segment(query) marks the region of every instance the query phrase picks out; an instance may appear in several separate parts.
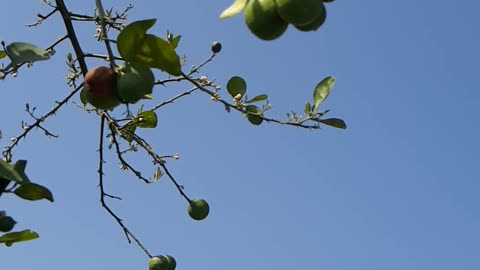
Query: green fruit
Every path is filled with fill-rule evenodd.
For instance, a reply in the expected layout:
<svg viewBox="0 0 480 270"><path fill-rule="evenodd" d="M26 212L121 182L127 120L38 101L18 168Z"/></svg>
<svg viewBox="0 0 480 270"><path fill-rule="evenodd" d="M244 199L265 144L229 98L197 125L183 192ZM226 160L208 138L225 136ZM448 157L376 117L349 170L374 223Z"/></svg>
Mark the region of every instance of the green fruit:
<svg viewBox="0 0 480 270"><path fill-rule="evenodd" d="M147 67L140 64L134 63L129 63L125 66L120 69L121 74L117 79L117 92L120 99L126 103L134 103L138 102L141 98L147 98L146 95L150 95L153 90L155 80L154 75L151 70Z"/></svg>
<svg viewBox="0 0 480 270"><path fill-rule="evenodd" d="M11 231L16 223L16 222L12 217L8 216L3 216L1 217L0 218L0 232L6 232Z"/></svg>
<svg viewBox="0 0 480 270"><path fill-rule="evenodd" d="M281 36L285 32L288 27L288 23L283 20L282 19L277 12L277 8L274 0L250 0L245 9L245 21L248 27L253 34L259 38L263 40L273 40Z"/></svg>
<svg viewBox="0 0 480 270"><path fill-rule="evenodd" d="M221 51L222 47L221 43L217 42L213 42L211 47L211 51L214 53L219 53Z"/></svg>
<svg viewBox="0 0 480 270"><path fill-rule="evenodd" d="M246 107L246 115L249 122L254 125L260 125L263 121L263 117L262 119L263 114L262 112L257 106L253 105L249 105L247 106Z"/></svg>
<svg viewBox="0 0 480 270"><path fill-rule="evenodd" d="M166 255L165 257L168 263L168 270L175 270L176 266L176 261L173 256L169 255Z"/></svg>
<svg viewBox="0 0 480 270"><path fill-rule="evenodd" d="M281 18L287 22L297 26L301 26L309 24L313 22L320 14L324 3L320 0L275 0L277 5L278 14L279 14Z"/></svg>
<svg viewBox="0 0 480 270"><path fill-rule="evenodd" d="M196 199L192 201L191 201L188 207L188 212L191 218L195 220L202 220L206 218L208 216L209 212L209 206L207 202L205 200L201 199Z"/></svg>
<svg viewBox="0 0 480 270"><path fill-rule="evenodd" d="M325 6L322 3L322 6L320 14L314 21L306 25L300 26L299 26L294 25L298 30L306 32L307 31L315 31L322 26L325 21L326 21L326 17L327 15Z"/></svg>
<svg viewBox="0 0 480 270"><path fill-rule="evenodd" d="M158 255L160 256L155 256L150 259L149 264L149 270L169 270L169 262L165 256Z"/></svg>
<svg viewBox="0 0 480 270"><path fill-rule="evenodd" d="M84 87L81 93L81 99L84 104L89 103L98 109L110 110L121 104L114 90L114 74L112 70L108 67L98 67L91 70L85 75L84 80Z"/></svg>

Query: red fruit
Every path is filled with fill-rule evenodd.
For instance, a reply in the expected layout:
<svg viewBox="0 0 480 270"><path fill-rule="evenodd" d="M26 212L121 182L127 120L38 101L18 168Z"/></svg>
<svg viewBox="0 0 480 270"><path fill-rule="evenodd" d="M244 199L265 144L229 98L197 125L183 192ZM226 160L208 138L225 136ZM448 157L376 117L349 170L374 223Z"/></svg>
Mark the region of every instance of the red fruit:
<svg viewBox="0 0 480 270"><path fill-rule="evenodd" d="M101 67L97 67L91 70L85 75L84 80L84 95L87 101L93 106L99 109L112 109L117 106L121 103L117 96L115 92L115 87L114 74L111 68L102 66Z"/></svg>

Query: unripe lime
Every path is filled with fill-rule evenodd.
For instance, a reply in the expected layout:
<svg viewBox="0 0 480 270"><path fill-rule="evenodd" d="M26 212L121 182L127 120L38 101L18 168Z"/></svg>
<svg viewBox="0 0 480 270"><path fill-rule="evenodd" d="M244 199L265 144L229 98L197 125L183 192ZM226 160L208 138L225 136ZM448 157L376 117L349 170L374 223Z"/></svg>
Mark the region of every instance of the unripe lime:
<svg viewBox="0 0 480 270"><path fill-rule="evenodd" d="M322 6L319 16L312 22L306 25L300 26L293 25L296 26L294 27L301 31L315 31L322 26L325 21L326 21L326 17L327 15L325 6L322 3L321 7Z"/></svg>
<svg viewBox="0 0 480 270"><path fill-rule="evenodd" d="M285 32L288 27L288 23L283 20L282 19L277 12L277 8L274 0L250 0L247 5L245 9L245 21L248 27L253 34L259 38L263 40L273 40L281 36Z"/></svg>
<svg viewBox="0 0 480 270"><path fill-rule="evenodd" d="M12 217L8 216L3 216L1 217L0 218L0 232L7 232L12 230L16 223L16 222Z"/></svg>
<svg viewBox="0 0 480 270"><path fill-rule="evenodd" d="M173 256L169 255L166 255L165 257L168 263L168 270L175 270L176 266L176 261Z"/></svg>
<svg viewBox="0 0 480 270"><path fill-rule="evenodd" d="M117 79L117 93L121 100L127 103L135 103L139 101L139 100L152 93L155 79L153 74L151 70L147 67L140 64L134 63L129 63L120 69L121 74Z"/></svg>
<svg viewBox="0 0 480 270"><path fill-rule="evenodd" d="M221 43L217 42L213 42L211 46L211 51L214 53L219 53L221 51L222 47Z"/></svg>
<svg viewBox="0 0 480 270"><path fill-rule="evenodd" d="M166 257L164 256L158 255L160 256L155 256L150 259L149 264L149 270L169 270L169 263Z"/></svg>
<svg viewBox="0 0 480 270"><path fill-rule="evenodd" d="M297 26L301 26L309 24L315 20L320 14L323 4L324 3L320 0L275 0L277 5L278 14L279 14L281 18L287 22Z"/></svg>
<svg viewBox="0 0 480 270"><path fill-rule="evenodd" d="M108 67L100 66L88 71L84 78L84 87L81 93L82 102L86 102L90 104L98 109L103 109L108 110L112 109L121 104L114 90L114 74L112 70Z"/></svg>
<svg viewBox="0 0 480 270"><path fill-rule="evenodd" d="M191 218L195 220L202 220L206 218L208 216L209 212L209 206L207 202L203 199L196 199L192 201L191 201L189 205L187 210Z"/></svg>

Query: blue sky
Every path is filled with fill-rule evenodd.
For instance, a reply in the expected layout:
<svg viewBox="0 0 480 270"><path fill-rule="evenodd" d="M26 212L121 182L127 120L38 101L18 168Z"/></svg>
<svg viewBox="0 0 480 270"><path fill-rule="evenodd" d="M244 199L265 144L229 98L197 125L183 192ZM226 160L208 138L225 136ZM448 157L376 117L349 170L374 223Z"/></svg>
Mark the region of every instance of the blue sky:
<svg viewBox="0 0 480 270"><path fill-rule="evenodd" d="M290 110L301 112L315 85L328 74L336 76L337 82L323 108L331 109L330 116L346 119L349 128L344 131L326 127L318 132L268 124L253 127L239 114L225 112L222 106L197 93L159 112L159 128L141 131L159 154L180 154L179 161L169 161L168 166L192 198L203 197L211 204L211 215L203 222L194 222L186 213L186 203L166 178L147 186L127 172L120 171L113 152L106 155L106 189L124 200L111 202L111 206L153 254L172 254L178 261L177 269L281 269L377 270L480 269L480 237L479 129L477 123L479 94L478 71L480 40L477 35L479 2L469 1L454 4L450 1L339 1L329 4L327 23L316 33L302 33L291 28L275 42L262 42L250 34L241 16L221 22L217 17L230 1L207 4L197 1L158 1L154 4L136 1L129 20L159 18L152 32L161 35L168 29L183 36L178 52L187 56L188 65L197 64L209 56L211 41L221 41L224 51L201 72L224 86L231 76L238 75L246 78L250 95L267 93L274 107L268 116L282 119ZM100 207L97 178L98 118L71 104L43 125L61 137L47 140L40 131L29 135L14 152L14 159L28 159L27 173L31 179L49 187L55 195L55 203L22 201L11 196L2 196L0 206L18 221L17 229L31 228L40 234L40 239L8 248L0 247L1 269L27 270L32 269L147 269L148 259L137 246L128 243L116 222ZM2 147L21 132L20 120L32 121L24 111L25 103L36 106L38 113L45 113L70 91L65 83L65 54L72 51L68 43L63 43L50 61L36 63L31 69L21 70L18 78L0 82ZM22 26L35 21L36 12L49 12L39 1L10 1L0 21L0 39L6 42L25 41L46 47L65 32L58 16L33 29ZM105 53L104 46L94 40L95 26L81 23L77 29L85 51ZM188 85L178 84L154 89L155 103L188 89ZM67 5L76 13L91 13L95 1L67 1ZM137 154L130 160L147 174L155 170L146 155ZM104 1L104 6L126 7L128 1ZM101 61L89 60L89 67L103 65Z"/></svg>

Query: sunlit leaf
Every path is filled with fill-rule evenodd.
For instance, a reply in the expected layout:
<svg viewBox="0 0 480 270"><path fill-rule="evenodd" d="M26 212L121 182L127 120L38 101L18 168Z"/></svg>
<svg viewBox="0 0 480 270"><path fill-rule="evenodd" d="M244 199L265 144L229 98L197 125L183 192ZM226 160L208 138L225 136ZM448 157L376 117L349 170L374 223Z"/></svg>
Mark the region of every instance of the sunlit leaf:
<svg viewBox="0 0 480 270"><path fill-rule="evenodd" d="M146 31L152 27L155 23L157 19L150 19L148 20L136 21L129 24L120 32L117 38L117 48L121 56L127 61L134 61L137 53L140 49L144 41L146 35Z"/></svg>
<svg viewBox="0 0 480 270"><path fill-rule="evenodd" d="M141 128L155 128L157 125L157 116L155 112L151 111L142 112L142 113L136 117L137 122L136 125Z"/></svg>
<svg viewBox="0 0 480 270"><path fill-rule="evenodd" d="M262 95L259 95L245 102L246 103L253 103L267 100L268 99L268 95L264 94L260 94Z"/></svg>
<svg viewBox="0 0 480 270"><path fill-rule="evenodd" d="M232 17L237 15L242 12L246 5L248 1L249 0L235 0L235 2L230 6L228 8L224 10L220 16L221 19L224 19Z"/></svg>
<svg viewBox="0 0 480 270"><path fill-rule="evenodd" d="M22 42L16 42L9 44L6 48L6 52L11 60L13 64L23 64L21 63L40 61L47 60L50 58L50 54L45 50L31 44Z"/></svg>
<svg viewBox="0 0 480 270"><path fill-rule="evenodd" d="M14 190L14 193L21 198L27 200L35 201L37 200L46 199L52 202L54 202L53 196L49 189L45 187L38 184L32 183L24 183Z"/></svg>
<svg viewBox="0 0 480 270"><path fill-rule="evenodd" d="M320 105L328 96L336 80L334 76L329 76L324 79L320 82L318 83L314 90L313 95L314 106L313 107L313 112L317 111Z"/></svg>
<svg viewBox="0 0 480 270"><path fill-rule="evenodd" d="M169 40L169 42L173 49L176 49L177 48L179 43L181 39L181 35L180 35L178 36L177 36L171 40Z"/></svg>
<svg viewBox="0 0 480 270"><path fill-rule="evenodd" d="M240 94L240 98L244 96L245 95L247 86L245 80L242 78L238 76L232 76L227 83L227 89L231 96L235 98L236 97Z"/></svg>
<svg viewBox="0 0 480 270"><path fill-rule="evenodd" d="M263 117L262 119L263 113L257 106L253 105L249 105L245 107L246 111L246 114L248 121L254 125L260 125L263 121Z"/></svg>
<svg viewBox="0 0 480 270"><path fill-rule="evenodd" d="M5 51L0 51L0 59L1 59L7 56L7 55Z"/></svg>
<svg viewBox="0 0 480 270"><path fill-rule="evenodd" d="M14 165L3 160L0 160L0 178L6 179L7 180L16 182L20 184L25 183L23 182L28 182L23 176L23 175L16 170L15 169Z"/></svg>
<svg viewBox="0 0 480 270"><path fill-rule="evenodd" d="M5 234L1 236L0 237L0 243L4 243L5 245L10 247L13 243L27 241L39 238L39 236L37 233L30 230L22 230L24 231L17 232L13 232Z"/></svg>
<svg viewBox="0 0 480 270"><path fill-rule="evenodd" d="M146 35L140 47L135 56L134 61L141 63L149 67L157 68L170 74L177 76L181 75L181 66L180 59L175 50L168 42L154 35Z"/></svg>
<svg viewBox="0 0 480 270"><path fill-rule="evenodd" d="M322 124L328 125L333 127L342 129L346 129L347 127L346 123L341 119L334 118L330 118L328 119L320 119L319 122L324 123Z"/></svg>

